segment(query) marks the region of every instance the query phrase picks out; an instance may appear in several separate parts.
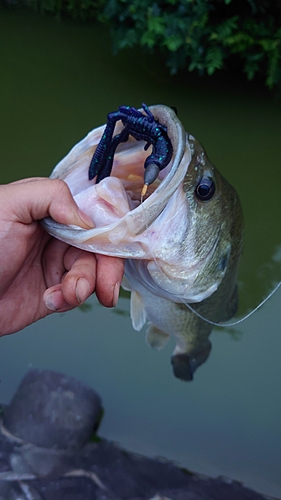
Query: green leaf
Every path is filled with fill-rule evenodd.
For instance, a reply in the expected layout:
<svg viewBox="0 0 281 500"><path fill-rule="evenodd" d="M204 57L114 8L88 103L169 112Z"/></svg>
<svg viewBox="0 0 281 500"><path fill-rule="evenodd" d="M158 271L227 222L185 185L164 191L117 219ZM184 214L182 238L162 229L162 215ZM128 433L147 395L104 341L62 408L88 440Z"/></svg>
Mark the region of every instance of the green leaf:
<svg viewBox="0 0 281 500"><path fill-rule="evenodd" d="M223 52L221 48L217 46L218 47L213 47L208 50L206 56L206 61L207 71L208 75L212 75L217 69L221 69L223 65L223 60L224 56Z"/></svg>
<svg viewBox="0 0 281 500"><path fill-rule="evenodd" d="M163 45L167 47L170 51L174 52L178 50L183 44L184 43L182 37L178 35L174 34L176 35L172 35L164 40Z"/></svg>

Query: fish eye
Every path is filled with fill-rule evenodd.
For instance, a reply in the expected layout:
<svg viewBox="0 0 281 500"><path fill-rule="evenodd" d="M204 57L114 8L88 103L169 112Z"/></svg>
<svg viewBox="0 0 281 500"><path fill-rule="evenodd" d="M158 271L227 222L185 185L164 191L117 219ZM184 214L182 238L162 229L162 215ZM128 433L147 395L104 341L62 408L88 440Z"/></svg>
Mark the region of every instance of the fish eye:
<svg viewBox="0 0 281 500"><path fill-rule="evenodd" d="M203 201L207 201L211 199L213 196L215 192L215 185L213 181L210 177L203 177L199 182L195 190L195 194L199 200Z"/></svg>

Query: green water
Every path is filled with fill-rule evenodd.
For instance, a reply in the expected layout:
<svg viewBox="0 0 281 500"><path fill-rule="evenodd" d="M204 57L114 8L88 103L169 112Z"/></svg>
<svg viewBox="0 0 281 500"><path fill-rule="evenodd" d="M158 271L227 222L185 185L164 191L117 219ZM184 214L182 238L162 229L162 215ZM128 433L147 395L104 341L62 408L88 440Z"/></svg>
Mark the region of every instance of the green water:
<svg viewBox="0 0 281 500"><path fill-rule="evenodd" d="M175 105L187 130L195 135L204 145L210 158L237 190L242 202L245 219L245 245L239 276L240 301L239 316L254 307L281 278L281 227L280 223L281 149L280 133L281 103L253 84L233 79L199 80L182 76L172 80L166 75L159 62L155 68L151 60L132 52L111 56L109 36L103 28L38 17L32 14L0 10L0 96L1 162L0 179L2 183L29 176L47 176L58 161L91 129L105 122L106 114L123 104L139 107L142 103ZM280 386L281 319L279 313L281 294L280 289L264 307L234 330L214 329L211 338L213 347L209 360L196 373L193 383L184 384L173 377L170 365L172 340L162 352L154 352L145 345L144 332L134 333L129 316L129 301L121 297L116 311L103 309L92 297L90 312L75 311L64 315L54 315L14 335L1 339L0 360L0 402L8 402L22 376L29 366L55 369L77 377L91 384L101 393L106 411L100 434L131 450L151 455L166 456L197 472L234 478L259 491L281 497L281 409Z"/></svg>

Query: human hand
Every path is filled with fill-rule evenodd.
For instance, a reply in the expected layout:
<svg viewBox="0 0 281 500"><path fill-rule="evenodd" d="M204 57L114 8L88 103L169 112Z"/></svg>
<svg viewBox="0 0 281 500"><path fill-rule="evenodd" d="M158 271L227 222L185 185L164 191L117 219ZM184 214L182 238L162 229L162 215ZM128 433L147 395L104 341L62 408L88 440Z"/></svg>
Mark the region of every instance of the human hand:
<svg viewBox="0 0 281 500"><path fill-rule="evenodd" d="M65 312L82 304L94 291L102 305L109 307L116 305L125 264L122 259L94 254L73 247L53 238L45 232L38 221L48 215L61 224L74 224L86 229L92 227L90 219L79 210L67 186L63 181L44 178L31 178L0 186L0 336L15 332L53 312Z"/></svg>

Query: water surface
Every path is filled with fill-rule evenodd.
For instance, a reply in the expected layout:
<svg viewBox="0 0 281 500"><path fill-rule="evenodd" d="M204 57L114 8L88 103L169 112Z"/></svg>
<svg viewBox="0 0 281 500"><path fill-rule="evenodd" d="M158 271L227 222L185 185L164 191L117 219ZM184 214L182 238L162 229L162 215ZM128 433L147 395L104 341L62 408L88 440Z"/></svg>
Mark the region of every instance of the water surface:
<svg viewBox="0 0 281 500"><path fill-rule="evenodd" d="M89 130L105 122L107 113L122 104L138 107L143 103L175 105L185 127L201 141L213 162L238 191L243 207L245 219L245 246L239 274L240 303L239 315L244 314L258 303L281 277L280 264L281 259L280 222L281 149L280 132L281 103L255 85L239 80L198 80L181 75L173 80L166 75L160 64L132 52L126 52L116 57L111 56L109 36L104 28L65 22L58 22L31 14L1 10L0 15L0 64L1 164L0 179L2 183L29 176L48 176L55 165ZM211 338L213 347L209 360L197 370L193 383L186 384L173 377L170 363L173 341L162 352L154 352L145 345L143 332L133 332L129 316L129 301L121 297L116 311L102 308L93 297L90 301L91 309L88 313L77 310L67 314L53 315L12 336L2 338L0 348L0 401L8 402L21 378L29 366L59 370L89 383L101 393L106 411L100 434L120 443L125 448L149 455L166 456L197 472L234 478L259 491L281 497L281 411L280 382L281 322L279 313L281 294L280 289L263 308L236 329L214 329Z"/></svg>

